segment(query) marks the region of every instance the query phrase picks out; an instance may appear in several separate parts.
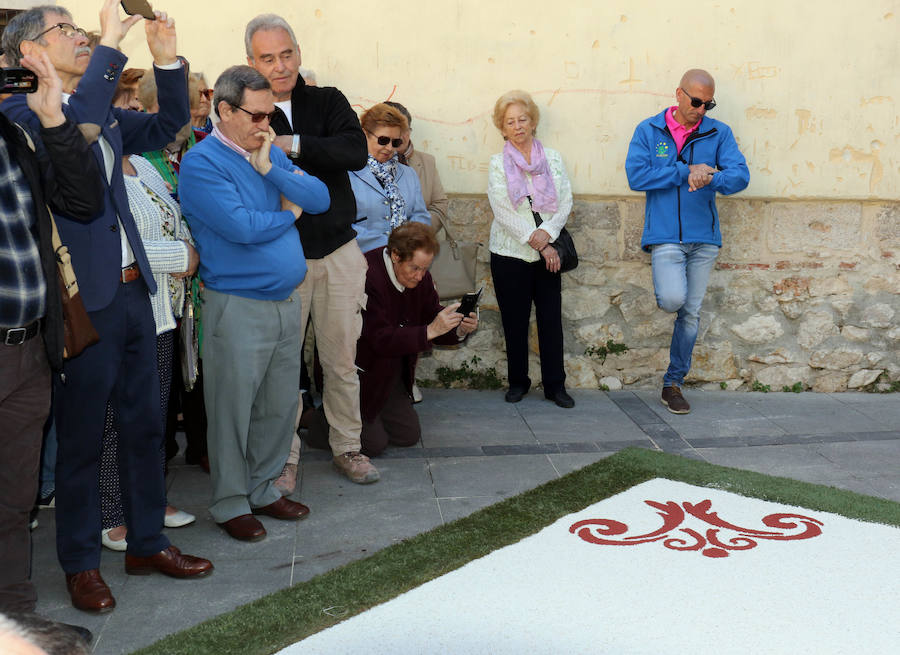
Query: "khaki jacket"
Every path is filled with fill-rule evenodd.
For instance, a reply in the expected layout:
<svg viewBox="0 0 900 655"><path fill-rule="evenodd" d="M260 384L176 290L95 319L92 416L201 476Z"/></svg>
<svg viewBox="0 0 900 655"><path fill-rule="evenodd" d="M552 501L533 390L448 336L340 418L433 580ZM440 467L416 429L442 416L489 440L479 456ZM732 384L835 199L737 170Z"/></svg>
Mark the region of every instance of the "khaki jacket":
<svg viewBox="0 0 900 655"><path fill-rule="evenodd" d="M420 151L414 148L412 155L407 160L407 164L414 169L420 181L424 201L431 216L432 227L437 230L441 227L447 216L449 201L441 183L437 170L434 156Z"/></svg>

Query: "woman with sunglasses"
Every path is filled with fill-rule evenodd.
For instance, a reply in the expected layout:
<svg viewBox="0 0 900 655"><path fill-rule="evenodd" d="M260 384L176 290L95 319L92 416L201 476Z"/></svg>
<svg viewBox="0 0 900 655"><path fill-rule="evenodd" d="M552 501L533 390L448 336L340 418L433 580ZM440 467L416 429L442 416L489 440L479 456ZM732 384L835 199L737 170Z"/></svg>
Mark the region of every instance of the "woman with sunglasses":
<svg viewBox="0 0 900 655"><path fill-rule="evenodd" d="M407 221L414 221L430 225L431 219L423 198L419 179L412 168L399 162L398 150L403 144L401 134L408 129L408 122L400 111L384 103L378 103L362 114L360 121L367 139L368 153L367 164L364 168L348 173L357 204L357 219L354 224L360 249L365 253L374 249L384 247L392 230Z"/></svg>
<svg viewBox="0 0 900 655"><path fill-rule="evenodd" d="M561 287L560 258L553 244L568 219L573 203L571 185L559 152L543 146L535 136L540 116L538 108L526 91L514 90L503 94L495 103L492 120L505 141L503 151L492 156L489 167L488 196L493 213L489 248L491 271L505 337L509 388L505 396L506 403L520 402L530 389L529 366L529 327L532 303L536 308L536 315L542 387L545 397L561 408L574 408L574 400L566 393L561 314ZM538 228L534 214L539 213L542 220Z"/></svg>
<svg viewBox="0 0 900 655"><path fill-rule="evenodd" d="M191 121L195 134L199 133L208 134L212 132L213 125L210 117L213 94L213 90L209 88L205 76L201 73L191 73L189 81L189 90Z"/></svg>

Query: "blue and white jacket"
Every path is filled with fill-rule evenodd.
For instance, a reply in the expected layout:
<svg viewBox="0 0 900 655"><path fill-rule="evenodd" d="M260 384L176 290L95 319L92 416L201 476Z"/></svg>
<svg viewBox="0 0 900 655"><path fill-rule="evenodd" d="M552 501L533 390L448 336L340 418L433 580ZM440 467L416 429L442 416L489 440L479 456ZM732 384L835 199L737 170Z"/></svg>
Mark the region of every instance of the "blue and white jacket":
<svg viewBox="0 0 900 655"><path fill-rule="evenodd" d="M721 234L715 200L717 192L726 195L734 194L746 188L749 182L749 169L729 127L724 123L705 116L697 130L688 136L680 153L666 124L665 115L667 109L641 122L636 128L628 150L625 167L631 190L646 192L645 220L641 243L643 249L649 251L652 245L664 243L706 243L721 246ZM717 169L710 184L691 193L688 185L689 165L704 163Z"/></svg>

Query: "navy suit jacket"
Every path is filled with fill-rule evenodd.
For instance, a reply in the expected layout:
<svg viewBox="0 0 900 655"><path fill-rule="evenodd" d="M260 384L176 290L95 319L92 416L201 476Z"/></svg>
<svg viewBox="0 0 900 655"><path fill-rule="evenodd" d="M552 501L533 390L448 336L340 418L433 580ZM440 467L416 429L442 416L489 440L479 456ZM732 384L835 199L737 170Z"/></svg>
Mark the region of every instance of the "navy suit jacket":
<svg viewBox="0 0 900 655"><path fill-rule="evenodd" d="M187 87L183 68L172 70L155 70L160 110L157 115L111 107L112 97L127 59L125 55L117 50L103 46L97 46L75 92L63 108L65 115L79 126L99 126L100 133L112 148L114 162L111 182L107 181L105 164L99 142L94 140L91 149L99 165L105 190L105 201L103 212L85 220L63 214L56 215L61 241L68 246L84 303L88 312L106 308L112 301L118 287L121 274L121 248L118 221L122 224L144 280L151 293L155 293L156 285L133 217L130 211L121 166L121 156L161 149L173 140L178 130L190 121ZM18 95L3 102L0 108L10 119L28 129L39 153L43 150L38 117L28 108L24 96Z"/></svg>

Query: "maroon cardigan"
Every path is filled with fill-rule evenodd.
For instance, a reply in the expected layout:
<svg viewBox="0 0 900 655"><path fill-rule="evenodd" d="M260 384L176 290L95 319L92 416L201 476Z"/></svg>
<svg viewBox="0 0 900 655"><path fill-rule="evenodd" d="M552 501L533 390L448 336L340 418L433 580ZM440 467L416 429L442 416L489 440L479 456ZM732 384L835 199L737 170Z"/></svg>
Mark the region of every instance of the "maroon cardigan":
<svg viewBox="0 0 900 655"><path fill-rule="evenodd" d="M383 256L384 248L377 248L365 254L368 265L365 288L368 297L367 308L363 312L362 332L357 348L357 364L360 369L361 414L364 421L371 422L380 413L391 391L391 383L399 367L406 391L411 394L417 354L431 349L433 343L426 338L426 327L444 307L440 304L430 273L426 273L422 280L415 288L398 291L389 277ZM460 343L455 329L434 339L434 343L453 345Z"/></svg>

